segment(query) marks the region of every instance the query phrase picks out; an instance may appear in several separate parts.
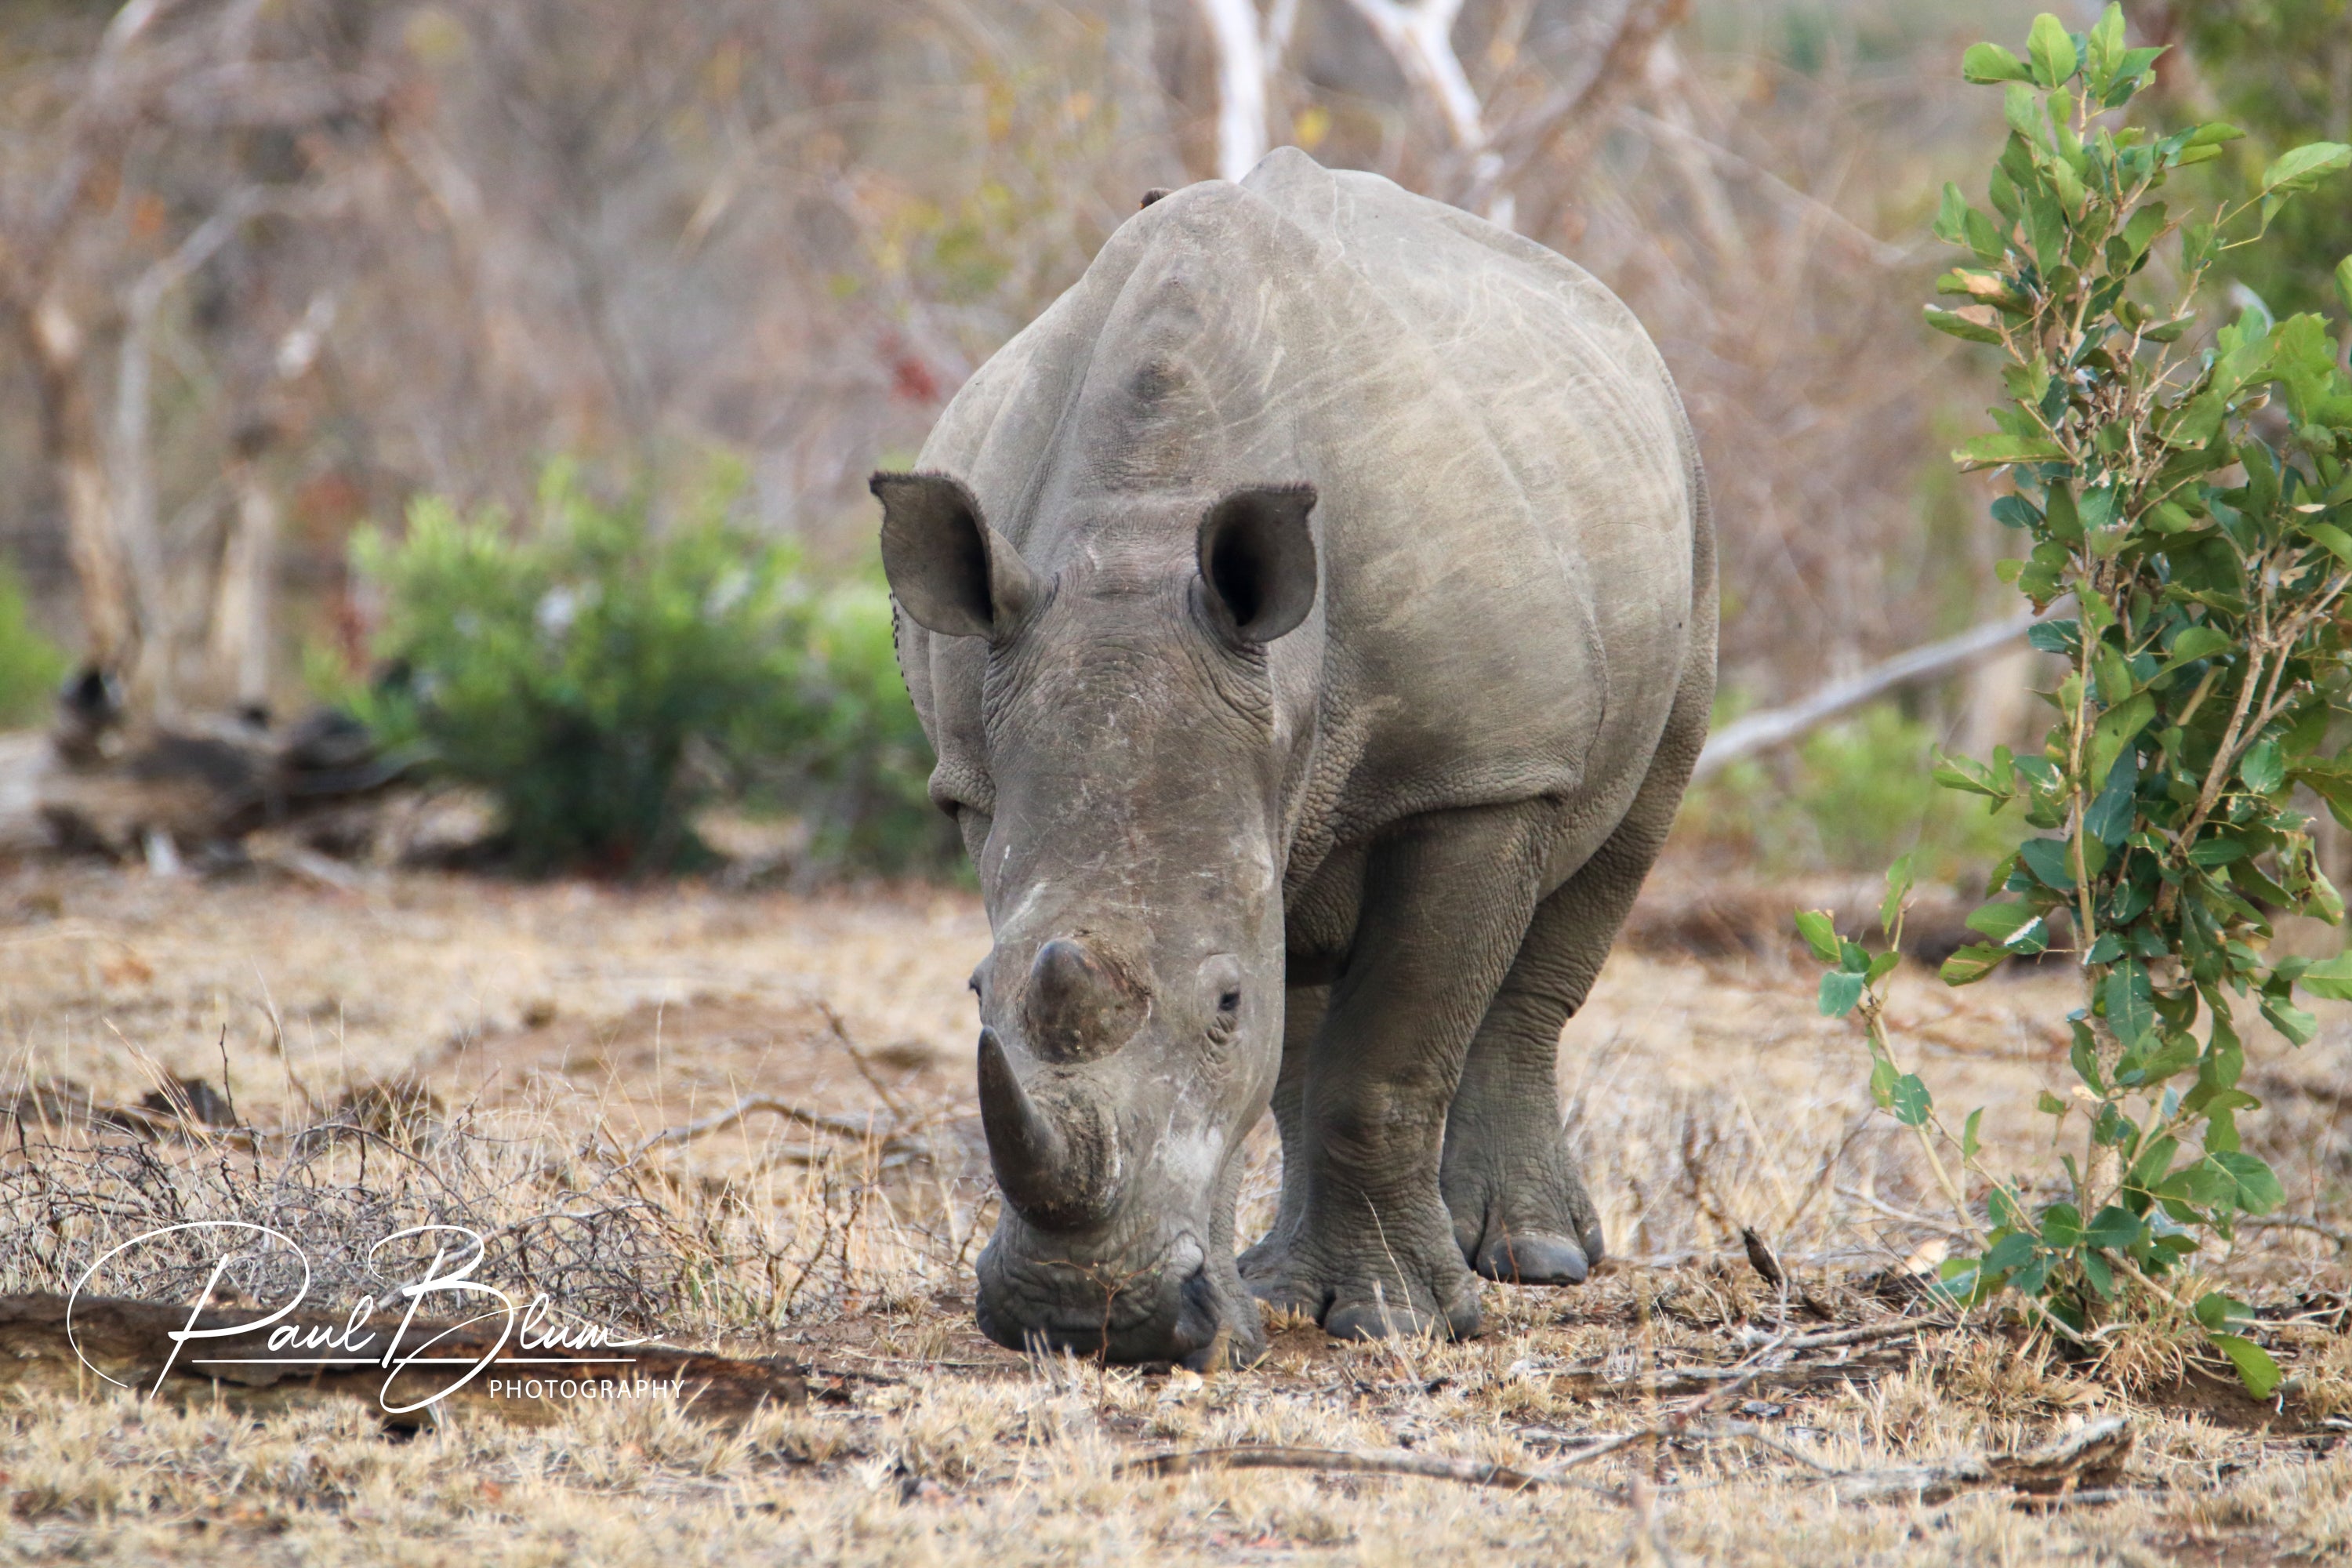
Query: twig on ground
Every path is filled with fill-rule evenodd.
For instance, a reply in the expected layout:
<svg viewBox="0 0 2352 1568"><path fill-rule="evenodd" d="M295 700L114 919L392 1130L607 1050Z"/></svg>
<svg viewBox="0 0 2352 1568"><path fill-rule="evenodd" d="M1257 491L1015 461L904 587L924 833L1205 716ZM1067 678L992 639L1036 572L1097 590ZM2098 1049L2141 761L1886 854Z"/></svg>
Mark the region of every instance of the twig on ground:
<svg viewBox="0 0 2352 1568"><path fill-rule="evenodd" d="M905 1109L875 1071L862 1050L850 1036L841 1017L828 1003L820 998L813 1004L825 1019L832 1033L848 1056L861 1077L900 1126L905 1126L910 1120Z"/></svg>
<svg viewBox="0 0 2352 1568"><path fill-rule="evenodd" d="M1390 1474L1428 1478L1517 1490L1542 1484L1550 1478L1496 1465L1399 1450L1335 1450L1265 1446L1244 1446L1154 1454L1119 1463L1113 1474L1171 1477L1224 1468L1286 1468L1338 1473Z"/></svg>
<svg viewBox="0 0 2352 1568"><path fill-rule="evenodd" d="M1953 1320L1942 1318L1910 1319L1823 1331L1786 1340L1779 1348L1792 1352L1866 1343L1927 1331L1949 1329L1957 1326Z"/></svg>
<svg viewBox="0 0 2352 1568"><path fill-rule="evenodd" d="M869 1139L882 1132L881 1145L887 1152L903 1147L903 1133L877 1127L873 1121L819 1112L769 1096L747 1096L728 1110L689 1123L667 1129L642 1142L627 1156L632 1161L656 1148L677 1145L733 1127L752 1114L764 1113L775 1115L812 1130L854 1139Z"/></svg>
<svg viewBox="0 0 2352 1568"><path fill-rule="evenodd" d="M2305 1216L2293 1215L2271 1215L2259 1217L2241 1217L2233 1222L2240 1229L2288 1229L2305 1231L2320 1236L2331 1242L2341 1251L2352 1250L2352 1234Z"/></svg>

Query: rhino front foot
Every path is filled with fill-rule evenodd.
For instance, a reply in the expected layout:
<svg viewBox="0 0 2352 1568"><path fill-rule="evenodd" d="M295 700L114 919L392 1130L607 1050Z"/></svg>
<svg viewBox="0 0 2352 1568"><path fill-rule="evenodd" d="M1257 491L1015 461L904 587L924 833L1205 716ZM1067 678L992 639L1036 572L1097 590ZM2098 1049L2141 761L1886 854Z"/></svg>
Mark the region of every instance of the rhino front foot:
<svg viewBox="0 0 2352 1568"><path fill-rule="evenodd" d="M1519 1285L1570 1285L1581 1283L1606 1251L1601 1226L1577 1173L1559 1152L1551 1151L1550 1157L1505 1163L1506 1169L1472 1172L1462 1168L1468 1161L1450 1162L1445 1186L1456 1237L1464 1260L1483 1278Z"/></svg>
<svg viewBox="0 0 2352 1568"><path fill-rule="evenodd" d="M1403 1336L1475 1337L1481 1330L1480 1287L1452 1248L1389 1247L1376 1235L1368 1245L1283 1244L1271 1237L1244 1255L1243 1280L1251 1293L1276 1309L1311 1317L1336 1339L1368 1340Z"/></svg>

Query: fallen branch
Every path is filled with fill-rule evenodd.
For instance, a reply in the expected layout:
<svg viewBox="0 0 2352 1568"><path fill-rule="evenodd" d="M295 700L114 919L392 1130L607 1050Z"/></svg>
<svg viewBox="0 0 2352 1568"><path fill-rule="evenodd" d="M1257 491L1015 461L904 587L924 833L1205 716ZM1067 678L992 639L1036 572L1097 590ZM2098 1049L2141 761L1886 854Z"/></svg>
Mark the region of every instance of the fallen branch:
<svg viewBox="0 0 2352 1568"><path fill-rule="evenodd" d="M2084 1482L2107 1483L2118 1479L2137 1438L2127 1418L2111 1415L2041 1447L2013 1454L1963 1458L1953 1461L1831 1474L1830 1479L1841 1502L1909 1500L1929 1503L1941 1502L1963 1489L1999 1484L2036 1498L2071 1495Z"/></svg>
<svg viewBox="0 0 2352 1568"><path fill-rule="evenodd" d="M430 1365L385 1367L376 1354L338 1358L304 1346L338 1345L348 1325L342 1316L299 1314L278 1321L296 1342L278 1341L259 1308L242 1319L215 1309L193 1316L184 1304L88 1296L74 1301L54 1292L0 1296L0 1392L24 1399L99 1391L101 1380L183 1402L217 1399L233 1408L261 1413L345 1397L379 1402L397 1425L438 1420L432 1412L464 1409L534 1426L553 1420L564 1406L610 1394L613 1386L656 1385L681 1408L704 1420L737 1421L767 1405L803 1405L809 1396L804 1367L778 1360L748 1361L642 1343L576 1350L500 1340L495 1324L411 1323L399 1343L415 1350L429 1346ZM427 1397L453 1384L478 1359L483 1373L427 1404ZM191 1328L213 1331L182 1344L172 1335ZM255 1331L236 1331L257 1316L264 1325ZM387 1342L379 1327L371 1353Z"/></svg>
<svg viewBox="0 0 2352 1568"><path fill-rule="evenodd" d="M1114 1475L1134 1475L1156 1478L1173 1477L1220 1469L1281 1468L1341 1473L1404 1475L1520 1490L1539 1485L1549 1479L1507 1467L1399 1450L1331 1450L1280 1447L1244 1446L1154 1454L1114 1466Z"/></svg>
<svg viewBox="0 0 2352 1568"><path fill-rule="evenodd" d="M1954 1321L1948 1319L1906 1319L1894 1321L1818 1332L1790 1339L1779 1348L1792 1352L1874 1342L1888 1339L1955 1327Z"/></svg>
<svg viewBox="0 0 2352 1568"><path fill-rule="evenodd" d="M2305 1231L2320 1236L2333 1243L2340 1250L2352 1250L2352 1234L2308 1217L2289 1215L2271 1215L2260 1217L2241 1217L2232 1222L2239 1229L2286 1229Z"/></svg>
<svg viewBox="0 0 2352 1568"><path fill-rule="evenodd" d="M2042 616L2028 613L2001 621L1981 625L1955 636L1906 651L1853 677L1828 684L1794 704L1746 715L1710 735L1696 765L1691 782L1696 783L1734 762L1797 740L1816 727L1896 689L1949 675L2022 637ZM2049 614L2071 614L2072 598L2053 605Z"/></svg>
<svg viewBox="0 0 2352 1568"><path fill-rule="evenodd" d="M1965 1489L1999 1485L2042 1501L2109 1502L2126 1494L2105 1484L2118 1480L2137 1438L2126 1417L2105 1418L2032 1450L1864 1471L1845 1470L1810 1455L1753 1423L1727 1422L1692 1426L1688 1419L1708 1402L1653 1425L1611 1436L1538 1471L1401 1450L1338 1450L1265 1446L1241 1446L1153 1454L1115 1465L1113 1475L1167 1478L1222 1469L1276 1468L1335 1473L1404 1475L1517 1491L1568 1483L1566 1472L1640 1443L1662 1439L1749 1442L1797 1462L1829 1482L1839 1502L1942 1501ZM1608 1488L1589 1488L1612 1497L1619 1495Z"/></svg>

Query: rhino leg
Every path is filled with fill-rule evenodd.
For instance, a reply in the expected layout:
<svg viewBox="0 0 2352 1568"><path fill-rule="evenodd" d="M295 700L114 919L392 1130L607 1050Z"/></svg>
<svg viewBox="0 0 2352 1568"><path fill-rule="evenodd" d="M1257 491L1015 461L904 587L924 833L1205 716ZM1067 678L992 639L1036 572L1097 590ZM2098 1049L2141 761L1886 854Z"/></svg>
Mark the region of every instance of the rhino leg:
<svg viewBox="0 0 2352 1568"><path fill-rule="evenodd" d="M1298 1085L1295 1163L1286 1155L1286 1187L1298 1171L1295 1223L1253 1250L1244 1282L1263 1300L1315 1316L1335 1337L1367 1338L1437 1330L1465 1337L1479 1329L1478 1281L1465 1266L1438 1184L1445 1122L1469 1044L1522 942L1535 905L1558 808L1547 801L1426 815L1394 828L1369 854L1353 942L1321 1025L1307 1046Z"/></svg>
<svg viewBox="0 0 2352 1568"><path fill-rule="evenodd" d="M1282 1064L1269 1106L1280 1138L1282 1152L1282 1182L1276 1219L1265 1237L1243 1253L1237 1263L1244 1278L1278 1266L1276 1261L1297 1232L1305 1204L1303 1174L1307 1158L1303 1096L1307 1052L1327 1012L1330 988L1324 985L1295 985L1286 989Z"/></svg>
<svg viewBox="0 0 2352 1568"><path fill-rule="evenodd" d="M1616 926L1593 933L1595 913L1574 879L1540 905L1523 947L1473 1041L1446 1125L1441 1184L1462 1256L1476 1272L1489 1279L1525 1284L1580 1283L1604 1248L1599 1220L1559 1129L1556 1064L1560 1030L1587 992Z"/></svg>
<svg viewBox="0 0 2352 1568"><path fill-rule="evenodd" d="M1446 1127L1442 1181L1461 1254L1485 1278L1527 1284L1580 1283L1605 1248L1599 1217L1560 1131L1556 1058L1563 1024L1580 1007L1664 840L1704 736L1712 681L1703 679L1680 691L1653 764L1621 825L1585 865L1539 905L1518 953L1469 1048Z"/></svg>

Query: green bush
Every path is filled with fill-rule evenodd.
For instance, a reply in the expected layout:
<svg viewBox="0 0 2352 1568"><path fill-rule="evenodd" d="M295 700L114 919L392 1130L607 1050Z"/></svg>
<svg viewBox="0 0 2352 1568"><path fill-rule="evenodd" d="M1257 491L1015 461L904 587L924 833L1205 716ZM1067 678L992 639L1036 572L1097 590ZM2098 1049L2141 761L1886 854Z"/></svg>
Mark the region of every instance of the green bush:
<svg viewBox="0 0 2352 1568"><path fill-rule="evenodd" d="M1810 734L1788 752L1735 763L1688 793L1675 830L1678 837L1747 852L1769 876L1821 871L1875 872L1899 853L1912 851L1923 876L1955 883L1980 877L2011 849L2009 824L1937 785L1929 775L1937 739L1936 728L1887 701Z"/></svg>
<svg viewBox="0 0 2352 1568"><path fill-rule="evenodd" d="M2264 173L2280 153L2318 137L2342 137L2352 123L2352 73L2345 69L2346 50L2352 47L2352 0L2175 0L2175 18L2200 81L2221 115L2250 133L2205 167L2216 195L2239 202L2261 198ZM2352 202L2321 200L2295 203L2275 213L2263 245L2235 251L2221 265L2226 275L2247 285L2280 319L2294 311L2342 310L2328 284L2329 272L2352 247ZM2192 129L2200 116L2192 102L2173 105L2179 129Z"/></svg>
<svg viewBox="0 0 2352 1568"><path fill-rule="evenodd" d="M710 858L691 831L694 812L719 797L739 796L808 817L816 859L845 869L938 870L957 852L952 832L923 795L929 755L894 663L887 595L871 581L813 584L790 546L754 538L726 520L734 485L720 484L673 527L656 529L644 504L602 505L560 464L542 481L540 528L524 533L494 510L469 519L441 499L417 500L398 542L370 531L354 542L355 570L382 592L385 615L375 648L388 673L371 689L341 695L390 741L419 742L441 773L486 787L499 802L511 861L523 871L580 868L625 874L694 868Z"/></svg>
<svg viewBox="0 0 2352 1568"><path fill-rule="evenodd" d="M64 653L44 637L31 622L20 581L5 563L0 563L0 728L31 724L43 721L69 662Z"/></svg>
<svg viewBox="0 0 2352 1568"><path fill-rule="evenodd" d="M2209 337L2196 329L2199 291L2226 255L2259 245L2294 198L2352 165L2352 145L2316 142L2283 153L2218 211L2174 211L2158 195L2179 170L2214 161L2242 132L2219 122L2155 135L2122 118L2162 51L2126 48L2119 8L2084 35L2041 15L2022 57L1980 43L1962 61L1969 80L2001 87L2011 136L1987 186L1989 212L1948 185L1935 232L1969 256L1937 288L1969 303L1927 312L1937 330L2000 350L2008 398L1954 458L2008 479L1991 511L2021 549L1998 569L2046 618L2032 640L2069 664L2041 748L1940 763L1941 784L2021 813L2028 833L1994 871L1990 900L1967 921L1985 939L1946 960L1943 980L1966 985L2015 958L2065 948L2080 977L2066 1098L2044 1090L2038 1107L2078 1141L2057 1194L1992 1170L1973 1113L1952 1133L1923 1079L1895 1062L1882 991L1896 963L1841 937L1826 910L1801 913L1798 927L1822 963L1822 1011L1860 1015L1870 1047L1874 1099L1912 1130L1971 1245L1942 1266L1943 1290L1963 1304L2011 1300L2089 1355L2126 1312L2202 1337L2258 1399L2276 1390L2282 1373L2248 1330L2250 1309L2216 1289L2211 1244L2284 1200L2276 1173L2242 1145L2235 1119L2253 1110L2238 1027L2252 1013L2299 1046L2318 1030L2296 994L2352 999L2352 955L2317 963L2271 950L2280 914L2342 923L2345 904L2320 868L2298 785L2352 824L2352 762L2340 721L2352 698L2352 379L2323 318L2246 312ZM1896 933L1909 868L1897 865L1881 920ZM1952 1169L1983 1186L1982 1219ZM2352 306L2352 258L2334 273Z"/></svg>

